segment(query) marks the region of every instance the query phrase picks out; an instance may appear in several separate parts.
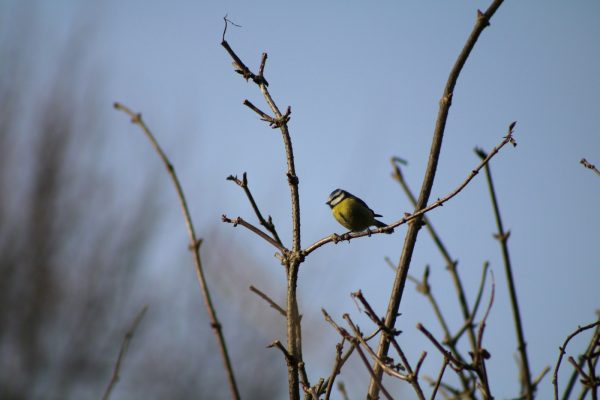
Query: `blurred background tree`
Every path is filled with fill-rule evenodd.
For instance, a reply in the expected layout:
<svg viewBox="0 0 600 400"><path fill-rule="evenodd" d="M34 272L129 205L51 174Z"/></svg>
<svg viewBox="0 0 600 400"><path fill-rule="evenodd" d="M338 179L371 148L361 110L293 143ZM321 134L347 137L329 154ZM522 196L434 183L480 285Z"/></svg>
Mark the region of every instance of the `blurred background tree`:
<svg viewBox="0 0 600 400"><path fill-rule="evenodd" d="M111 398L191 398L203 393L226 396L224 379L195 281L187 278L194 273L184 245L172 252L167 265L154 263L149 255L156 244L156 233L165 227L158 199L161 190L172 190L157 169L150 164L136 182L115 178L123 160L110 158L113 149L103 121L111 111L110 104L103 104L104 66L90 65L85 43L94 33L75 28L62 51L50 59L39 59L35 47L42 33L35 29L39 21L24 7L0 42L0 96L2 103L0 110L0 399L71 399L100 398L110 378L124 334L134 317L146 303L150 309L134 337L122 376L123 381ZM260 367L261 363L273 362L270 351L261 351L271 339L257 329L251 318L242 319L226 299L236 299L236 293L247 289L246 280L213 279L221 288L216 290L217 298L230 313L223 320L232 337L232 350L239 353L251 343L263 355L235 356L236 366L240 371L261 368L260 382L248 374L240 379L246 398L264 398L280 390L277 368ZM208 265L226 269L230 259L209 257ZM217 235L211 235L211 252L222 252ZM252 272L252 259L247 256L247 270Z"/></svg>

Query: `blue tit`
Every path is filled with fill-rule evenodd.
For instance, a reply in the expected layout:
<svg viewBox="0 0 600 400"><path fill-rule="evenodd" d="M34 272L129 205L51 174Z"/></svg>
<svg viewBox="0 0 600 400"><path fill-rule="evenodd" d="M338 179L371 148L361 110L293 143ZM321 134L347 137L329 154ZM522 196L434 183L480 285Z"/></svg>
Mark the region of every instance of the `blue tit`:
<svg viewBox="0 0 600 400"><path fill-rule="evenodd" d="M336 189L330 195L326 203L330 206L334 218L343 226L351 231L355 232L364 231L371 226L384 227L388 225L374 218L382 216L374 213L363 200L341 189ZM385 233L389 234L393 232L393 228Z"/></svg>

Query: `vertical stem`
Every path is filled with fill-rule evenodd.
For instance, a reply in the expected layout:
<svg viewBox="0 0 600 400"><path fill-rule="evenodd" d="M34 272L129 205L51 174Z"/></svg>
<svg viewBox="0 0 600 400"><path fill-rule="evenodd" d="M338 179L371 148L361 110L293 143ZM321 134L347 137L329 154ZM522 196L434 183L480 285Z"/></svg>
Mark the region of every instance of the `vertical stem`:
<svg viewBox="0 0 600 400"><path fill-rule="evenodd" d="M303 362L302 357L301 334L300 318L297 301L297 285L299 266L301 262L300 219L298 180L295 170L294 157L292 143L287 123L291 111L289 106L284 116L273 100L262 76L267 55L263 52L259 77L259 87L278 122L285 148L287 163L287 177L290 190L292 214L292 222L293 236L292 251L288 254L287 269L287 344L290 357L288 361L288 382L290 399L299 399L299 364Z"/></svg>
<svg viewBox="0 0 600 400"><path fill-rule="evenodd" d="M293 262L288 268L287 310L287 346L290 357L288 361L288 376L289 398L293 400L299 399L299 368L298 366L302 356L301 351L299 323L299 316L296 291L297 287L297 280L299 263Z"/></svg>
<svg viewBox="0 0 600 400"><path fill-rule="evenodd" d="M522 393L523 397L528 400L533 399L533 394L534 388L531 381L531 376L521 319L514 282L510 258L507 244L509 233L504 231L489 165L489 163L485 165L485 170L491 198L498 232L497 237L500 242L505 269L514 321L520 356L522 364L522 377L521 377L524 393Z"/></svg>

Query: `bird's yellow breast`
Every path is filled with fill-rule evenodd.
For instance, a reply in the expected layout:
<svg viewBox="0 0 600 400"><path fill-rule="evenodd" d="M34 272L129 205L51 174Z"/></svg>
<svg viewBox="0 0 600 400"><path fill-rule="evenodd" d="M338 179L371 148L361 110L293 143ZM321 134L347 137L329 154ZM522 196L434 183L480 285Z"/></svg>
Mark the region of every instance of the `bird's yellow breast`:
<svg viewBox="0 0 600 400"><path fill-rule="evenodd" d="M338 222L351 231L362 231L375 224L375 218L373 212L361 202L351 197L343 200L334 206L332 210L333 215Z"/></svg>

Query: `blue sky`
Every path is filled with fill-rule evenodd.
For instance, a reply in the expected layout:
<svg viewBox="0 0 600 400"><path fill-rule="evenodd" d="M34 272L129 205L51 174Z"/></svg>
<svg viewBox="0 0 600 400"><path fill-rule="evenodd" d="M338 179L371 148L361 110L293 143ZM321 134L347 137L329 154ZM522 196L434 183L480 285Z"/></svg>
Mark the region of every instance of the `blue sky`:
<svg viewBox="0 0 600 400"><path fill-rule="evenodd" d="M410 162L403 172L415 191L420 187L440 97L449 71L472 27L477 8L485 9L489 2L305 2L301 3L218 1L79 1L25 2L1 0L3 16L26 4L38 14L43 41L38 43L40 71L53 70L55 57L71 31L84 33L90 77L102 75L107 139L113 146L100 163L123 188L139 180L167 180L154 154L125 116L111 110L112 101L120 101L143 114L179 171L201 236L217 231L224 240L244 242L244 250L263 263L263 273L279 291L284 280L271 248L242 229L220 224L221 213L254 219L242 192L224 178L247 171L253 192L265 213L272 215L285 242L290 242L289 196L285 176L285 160L280 136L241 104L246 98L266 111L258 89L238 77L220 43L225 13L242 28L230 27L226 39L250 68L257 68L262 51L269 52L266 75L279 108L292 107L291 131L300 183L303 247L333 232L342 233L325 204L328 194L339 186L361 197L388 221L396 221L412 208L390 175L390 157L399 156ZM515 136L518 146L505 148L491 162L505 227L511 231L509 244L534 375L546 365L554 365L562 339L580 324L591 322L600 303L599 209L600 179L578 163L582 156L600 166L600 33L598 1L505 2L481 37L457 82L432 198L442 197L458 185L478 162L472 148L490 149L501 141L511 121L518 121ZM514 357L516 349L500 251L493 237L495 226L483 174L447 205L429 215L459 265L471 302L479 282L481 266L488 259L496 279L496 299L486 335L494 393L501 399L518 393ZM393 276L383 258L399 259L405 227L394 233L326 247L309 258L300 273L300 305L311 315L304 328L321 332L322 344L306 344L307 360L315 366L315 376L330 369L318 354L332 351L337 337L320 318L318 311L322 305L340 320L343 312L359 314L348 294L360 288L381 313L385 309ZM426 263L432 266L432 281L440 302L457 314L453 290L441 258L424 230L413 257L411 274L420 276ZM436 327L429 305L409 286L403 299L400 329L413 360L428 344L413 327L419 322ZM165 262L186 250L179 245L185 238L174 196L167 191L161 203L165 214L165 245L155 254L157 275ZM540 386L540 398L548 398L551 388L549 376ZM347 381L365 374L359 364L350 370ZM435 374L439 365L431 348L430 374ZM365 392L362 383L348 383L358 396Z"/></svg>

